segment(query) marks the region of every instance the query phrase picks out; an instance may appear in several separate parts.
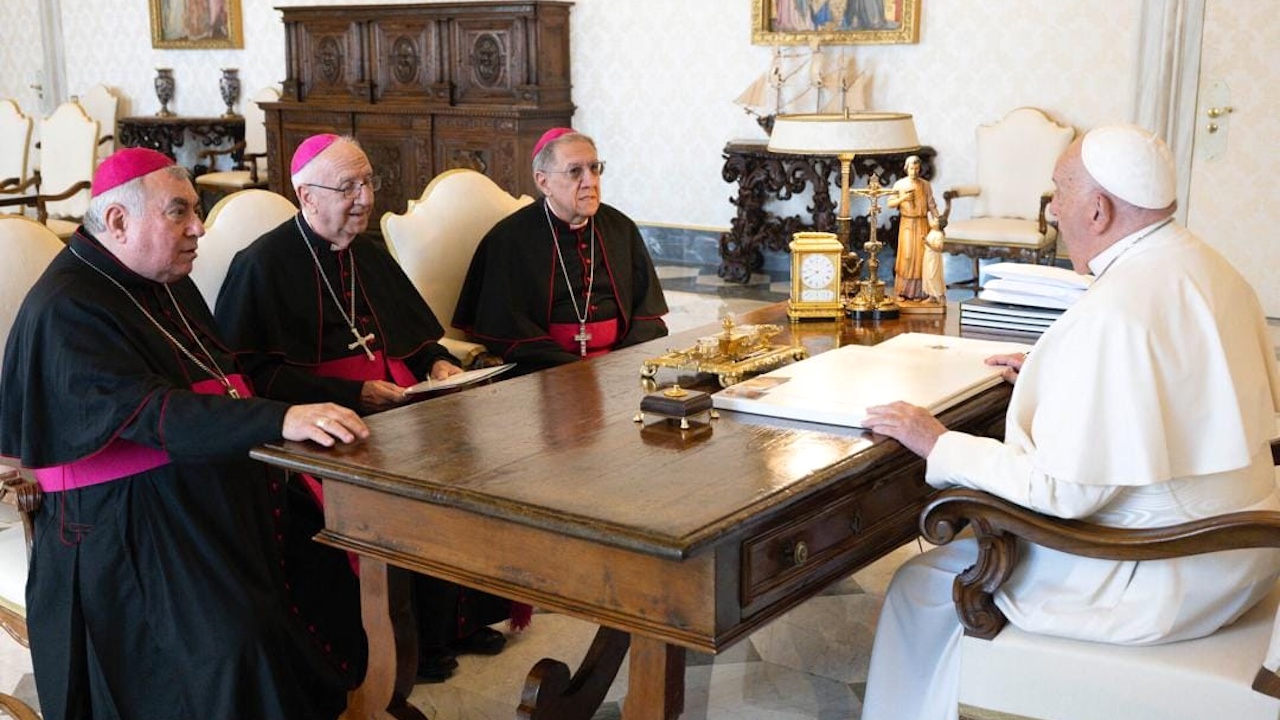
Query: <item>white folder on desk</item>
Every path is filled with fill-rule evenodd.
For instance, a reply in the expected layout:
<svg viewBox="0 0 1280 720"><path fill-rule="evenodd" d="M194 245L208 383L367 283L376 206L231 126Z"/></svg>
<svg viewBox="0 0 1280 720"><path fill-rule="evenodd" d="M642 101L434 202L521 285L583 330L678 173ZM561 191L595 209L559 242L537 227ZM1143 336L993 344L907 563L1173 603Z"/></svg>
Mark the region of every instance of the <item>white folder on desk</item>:
<svg viewBox="0 0 1280 720"><path fill-rule="evenodd" d="M1026 352L1032 347L1026 344L909 332L874 346L845 346L743 381L713 395L713 404L719 409L850 427L862 427L868 407L901 400L939 412L1000 383L1002 367L985 365L985 359L995 354Z"/></svg>

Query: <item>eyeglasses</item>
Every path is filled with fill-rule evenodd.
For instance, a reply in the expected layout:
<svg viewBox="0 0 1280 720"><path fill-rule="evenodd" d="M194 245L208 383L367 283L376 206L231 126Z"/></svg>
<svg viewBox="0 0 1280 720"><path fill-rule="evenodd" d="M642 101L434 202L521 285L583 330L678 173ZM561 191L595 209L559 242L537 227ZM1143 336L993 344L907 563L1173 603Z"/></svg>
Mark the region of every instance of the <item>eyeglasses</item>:
<svg viewBox="0 0 1280 720"><path fill-rule="evenodd" d="M598 177L604 174L605 166L605 161L596 161L585 165L574 165L562 170L546 170L545 173L567 174L572 181L576 182L581 181L586 171L590 171L592 175Z"/></svg>
<svg viewBox="0 0 1280 720"><path fill-rule="evenodd" d="M363 181L350 181L338 187L334 187L313 183L304 183L308 186L324 189L340 193L345 199L354 199L360 194L361 190L367 187L373 192L377 192L381 187L382 181L380 176L375 175Z"/></svg>

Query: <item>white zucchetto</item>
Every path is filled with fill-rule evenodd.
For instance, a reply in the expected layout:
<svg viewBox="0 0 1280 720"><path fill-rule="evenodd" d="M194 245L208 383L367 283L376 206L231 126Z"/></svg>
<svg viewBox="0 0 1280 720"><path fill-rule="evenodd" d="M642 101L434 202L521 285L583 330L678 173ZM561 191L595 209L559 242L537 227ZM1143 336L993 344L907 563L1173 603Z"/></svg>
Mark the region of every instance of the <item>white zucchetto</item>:
<svg viewBox="0 0 1280 720"><path fill-rule="evenodd" d="M1088 132L1083 139L1081 148L1083 164L1091 176L1108 192L1129 204L1148 209L1163 209L1176 200L1176 173L1172 154L1165 142L1155 135L1136 125L1119 124L1099 127Z"/></svg>

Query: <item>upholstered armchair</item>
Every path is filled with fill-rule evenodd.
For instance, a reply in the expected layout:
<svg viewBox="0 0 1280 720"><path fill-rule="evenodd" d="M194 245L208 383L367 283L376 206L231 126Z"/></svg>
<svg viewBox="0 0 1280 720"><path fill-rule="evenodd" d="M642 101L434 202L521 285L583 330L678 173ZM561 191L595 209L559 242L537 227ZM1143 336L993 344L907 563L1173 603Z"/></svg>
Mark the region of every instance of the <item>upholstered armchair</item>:
<svg viewBox="0 0 1280 720"><path fill-rule="evenodd" d="M98 123L97 156L98 161L105 159L116 150L115 130L119 112L119 99L107 86L99 84L92 87L80 97L80 102L88 116Z"/></svg>
<svg viewBox="0 0 1280 720"><path fill-rule="evenodd" d="M513 197L484 175L470 169L453 169L440 174L430 182L419 199L410 201L404 214L385 213L380 221L387 247L445 328L445 335L441 342L467 369L500 363L499 359L485 352L484 346L466 340L465 333L449 326L471 259L480 240L501 219L532 201L529 196Z"/></svg>
<svg viewBox="0 0 1280 720"><path fill-rule="evenodd" d="M25 206L35 208L40 222L47 225L59 238L67 239L75 232L88 205L93 172L96 166L96 151L98 139L98 123L89 117L78 101L70 101L60 105L51 116L40 120L39 171L33 174L36 192L0 199L0 207Z"/></svg>
<svg viewBox="0 0 1280 720"><path fill-rule="evenodd" d="M1121 646L1038 635L1008 625L992 597L1017 564L1019 540L1077 555L1116 560L1150 560L1249 547L1280 547L1280 512L1241 512L1163 528L1126 530L1043 516L989 494L969 489L950 489L939 494L921 514L921 532L930 543L945 544L967 525L978 539L979 555L975 564L955 579L953 595L965 633L961 646L960 717L964 720L1093 720L1097 719L1154 720L1217 718L1244 720L1280 718L1280 676L1264 667L1280 597L1280 585L1236 622L1205 638L1151 646ZM1273 456L1280 465L1280 444L1273 442Z"/></svg>
<svg viewBox="0 0 1280 720"><path fill-rule="evenodd" d="M34 185L35 181L30 172L29 161L29 147L33 126L33 119L23 114L19 107L13 100L0 100L0 200L28 192Z"/></svg>
<svg viewBox="0 0 1280 720"><path fill-rule="evenodd" d="M1039 109L1024 107L1014 110L995 123L980 126L976 132L977 184L953 187L944 191L944 208L941 219L946 237L944 248L946 252L964 255L972 259L974 292L979 288L980 260L990 258L1050 264L1054 262L1058 233L1045 214L1052 197L1052 173L1057 159L1074 138L1074 129L1053 122ZM972 198L969 218L951 220L953 202L962 198Z"/></svg>
<svg viewBox="0 0 1280 720"><path fill-rule="evenodd" d="M287 198L268 190L252 189L232 193L219 200L209 212L205 221L205 235L200 239L199 252L190 275L209 307L213 309L230 264L236 253L256 240L260 236L294 216L298 210Z"/></svg>
<svg viewBox="0 0 1280 720"><path fill-rule="evenodd" d="M267 187L269 178L264 110L260 104L280 101L280 91L273 87L268 87L258 91L244 107L245 140L225 149L215 149L200 151L199 156L211 169L218 156L240 153L238 162L231 170L208 172L195 177L195 184L202 197L210 195L214 197L241 190Z"/></svg>
<svg viewBox="0 0 1280 720"><path fill-rule="evenodd" d="M43 499L38 485L22 474L17 468L0 465L0 515L10 519L16 514L22 521L0 523L0 626L23 646L28 645L25 589L33 532L33 518ZM0 247L4 248L5 260L0 266L0 348L6 342L18 309L27 292L63 246L62 241L42 224L21 215L0 216ZM35 720L37 716L25 705L8 695L0 694L0 707L19 720Z"/></svg>

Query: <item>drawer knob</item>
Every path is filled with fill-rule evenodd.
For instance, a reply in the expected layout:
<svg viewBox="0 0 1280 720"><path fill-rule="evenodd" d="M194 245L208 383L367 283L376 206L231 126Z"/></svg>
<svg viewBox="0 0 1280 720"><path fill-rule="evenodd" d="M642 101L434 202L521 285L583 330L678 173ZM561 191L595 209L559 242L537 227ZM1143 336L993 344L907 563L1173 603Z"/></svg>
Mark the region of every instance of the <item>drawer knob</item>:
<svg viewBox="0 0 1280 720"><path fill-rule="evenodd" d="M791 551L791 559L794 566L801 566L806 563L809 557L809 548L805 542L802 540L796 542Z"/></svg>

